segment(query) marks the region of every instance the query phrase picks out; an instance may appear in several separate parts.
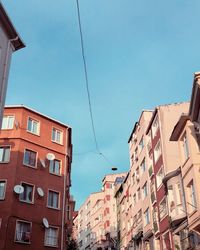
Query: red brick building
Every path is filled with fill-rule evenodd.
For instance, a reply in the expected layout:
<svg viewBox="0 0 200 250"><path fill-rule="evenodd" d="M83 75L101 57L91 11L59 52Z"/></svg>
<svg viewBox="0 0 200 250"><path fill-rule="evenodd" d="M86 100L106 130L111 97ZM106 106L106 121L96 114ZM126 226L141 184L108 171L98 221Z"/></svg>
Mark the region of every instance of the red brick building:
<svg viewBox="0 0 200 250"><path fill-rule="evenodd" d="M72 152L71 135L71 128L68 126L24 106L11 106L5 108L0 137L0 250L9 250L13 249L17 250L30 249L34 250L53 249L57 248L61 250L66 249L66 238L68 234L67 229L68 212L70 196L69 190L71 185L70 175L71 171Z"/></svg>

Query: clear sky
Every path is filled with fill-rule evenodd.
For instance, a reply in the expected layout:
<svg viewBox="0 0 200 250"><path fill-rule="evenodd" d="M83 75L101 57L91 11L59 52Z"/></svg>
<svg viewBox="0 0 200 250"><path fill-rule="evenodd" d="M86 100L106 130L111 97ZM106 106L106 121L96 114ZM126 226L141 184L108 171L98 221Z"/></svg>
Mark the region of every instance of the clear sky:
<svg viewBox="0 0 200 250"><path fill-rule="evenodd" d="M200 0L170 0L166 1L152 0L79 0L86 57L92 106L97 138L100 149L121 172L129 169L128 140L133 127L143 109L152 109L157 105L190 100L193 77L193 73L200 70L200 43L199 18ZM96 149L95 148L90 119L85 83L75 0L2 0L4 5L17 30L26 44L26 48L13 53L6 104L23 104L70 125L73 130L73 139L74 151L72 169L72 192L77 202L77 208L91 192L98 191L101 187L101 181L105 174L111 173L111 165L93 152L85 153Z"/></svg>

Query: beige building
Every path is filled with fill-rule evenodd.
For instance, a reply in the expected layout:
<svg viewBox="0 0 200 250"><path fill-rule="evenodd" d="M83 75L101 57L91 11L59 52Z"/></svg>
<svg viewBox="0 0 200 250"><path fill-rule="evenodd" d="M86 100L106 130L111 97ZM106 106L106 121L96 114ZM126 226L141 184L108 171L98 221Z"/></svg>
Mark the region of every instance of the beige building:
<svg viewBox="0 0 200 250"><path fill-rule="evenodd" d="M125 172L120 174L113 174L107 175L103 178L102 183L102 191L90 194L84 203L79 210L78 215L75 219L74 223L76 227L77 231L77 241L79 245L79 249L82 250L89 249L93 250L108 249L114 249L116 244L117 232L116 199L115 201L114 196L116 181L123 176L125 176Z"/></svg>
<svg viewBox="0 0 200 250"><path fill-rule="evenodd" d="M136 122L128 142L129 143L130 165L130 191L131 195L130 200L132 204L131 209L132 218L130 220L132 223L130 227L130 237L128 237L132 242L131 244L134 249L145 249L146 243L142 239L143 237L150 238L152 235L151 201L150 198L150 184L149 179L148 168L151 164L151 160L148 154L148 135L146 135L146 130L148 126L152 116L152 111L146 110L142 112L138 122ZM150 242L150 240L147 241Z"/></svg>
<svg viewBox="0 0 200 250"><path fill-rule="evenodd" d="M5 102L6 93L8 81L8 76L11 58L12 53L26 46L23 43L15 29L4 8L2 4L0 2L0 125L1 127L2 120L3 110Z"/></svg>

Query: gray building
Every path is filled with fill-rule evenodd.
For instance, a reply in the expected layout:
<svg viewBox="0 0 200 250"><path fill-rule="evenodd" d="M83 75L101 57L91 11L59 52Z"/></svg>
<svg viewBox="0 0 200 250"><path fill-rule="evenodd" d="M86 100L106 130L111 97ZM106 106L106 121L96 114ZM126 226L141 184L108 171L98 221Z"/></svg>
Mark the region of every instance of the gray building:
<svg viewBox="0 0 200 250"><path fill-rule="evenodd" d="M13 52L25 47L25 46L23 42L20 38L14 27L5 10L2 4L0 2L0 127L1 127L3 111L4 106L8 81L9 65L10 67L11 56Z"/></svg>

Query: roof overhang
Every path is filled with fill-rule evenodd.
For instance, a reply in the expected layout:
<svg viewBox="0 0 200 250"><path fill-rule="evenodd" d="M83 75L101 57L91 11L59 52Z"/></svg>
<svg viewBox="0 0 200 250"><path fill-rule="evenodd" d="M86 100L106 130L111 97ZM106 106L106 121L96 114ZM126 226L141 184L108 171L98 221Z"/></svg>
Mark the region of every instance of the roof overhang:
<svg viewBox="0 0 200 250"><path fill-rule="evenodd" d="M194 75L193 85L191 99L189 111L189 114L191 118L191 121L197 121L199 112L200 110L200 72L196 72Z"/></svg>
<svg viewBox="0 0 200 250"><path fill-rule="evenodd" d="M25 45L20 37L11 21L4 8L2 4L0 2L0 23L2 23L2 27L6 33L9 39L13 46L15 51L25 47Z"/></svg>
<svg viewBox="0 0 200 250"><path fill-rule="evenodd" d="M180 136L180 134L181 134L186 123L190 118L189 117L187 114L182 114L175 126L172 132L170 137L170 141L177 141Z"/></svg>

